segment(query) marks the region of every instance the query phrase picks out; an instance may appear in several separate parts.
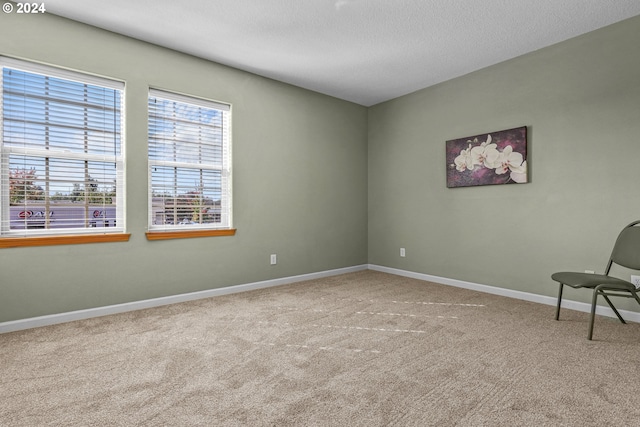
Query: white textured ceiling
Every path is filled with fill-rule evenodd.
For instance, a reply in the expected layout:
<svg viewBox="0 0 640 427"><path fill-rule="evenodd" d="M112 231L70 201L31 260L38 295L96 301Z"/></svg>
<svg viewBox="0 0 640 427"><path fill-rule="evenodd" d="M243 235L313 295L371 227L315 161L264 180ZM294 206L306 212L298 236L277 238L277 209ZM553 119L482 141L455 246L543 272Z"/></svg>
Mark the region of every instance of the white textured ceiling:
<svg viewBox="0 0 640 427"><path fill-rule="evenodd" d="M46 8L51 13L295 85L368 106L412 92L640 14L640 0L180 0L46 0Z"/></svg>

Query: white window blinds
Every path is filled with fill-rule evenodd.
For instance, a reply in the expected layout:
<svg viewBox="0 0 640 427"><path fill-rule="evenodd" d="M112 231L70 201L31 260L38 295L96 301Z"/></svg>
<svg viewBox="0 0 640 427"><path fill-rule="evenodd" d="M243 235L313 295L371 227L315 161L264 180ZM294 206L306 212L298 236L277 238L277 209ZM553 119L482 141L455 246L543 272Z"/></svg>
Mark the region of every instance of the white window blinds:
<svg viewBox="0 0 640 427"><path fill-rule="evenodd" d="M152 89L149 94L148 152L149 158L149 231L169 231L195 229L227 229L232 227L231 172L231 139L230 130L231 114L229 105Z"/></svg>
<svg viewBox="0 0 640 427"><path fill-rule="evenodd" d="M96 77L0 57L1 74L0 85L2 96L0 107L2 134L1 156L0 233L6 236L119 232L124 232L123 83Z"/></svg>

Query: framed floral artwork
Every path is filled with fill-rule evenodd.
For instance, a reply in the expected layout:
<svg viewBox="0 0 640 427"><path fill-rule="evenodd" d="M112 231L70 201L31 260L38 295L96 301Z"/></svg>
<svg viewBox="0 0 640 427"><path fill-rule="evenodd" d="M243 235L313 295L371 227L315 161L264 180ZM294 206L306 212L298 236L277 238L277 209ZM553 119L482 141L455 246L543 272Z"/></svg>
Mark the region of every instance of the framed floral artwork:
<svg viewBox="0 0 640 427"><path fill-rule="evenodd" d="M472 186L528 183L527 164L527 127L522 127L499 131L446 141L447 188Z"/></svg>

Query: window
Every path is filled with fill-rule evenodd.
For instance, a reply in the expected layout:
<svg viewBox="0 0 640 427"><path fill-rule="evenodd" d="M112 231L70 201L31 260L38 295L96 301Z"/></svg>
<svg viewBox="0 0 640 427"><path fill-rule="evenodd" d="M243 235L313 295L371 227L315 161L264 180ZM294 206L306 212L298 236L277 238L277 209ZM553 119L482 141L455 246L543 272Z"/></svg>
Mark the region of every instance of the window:
<svg viewBox="0 0 640 427"><path fill-rule="evenodd" d="M152 89L149 94L148 104L149 112L148 137L149 173L149 231L223 230L232 228L230 112L229 105Z"/></svg>
<svg viewBox="0 0 640 427"><path fill-rule="evenodd" d="M23 237L68 234L124 233L124 215L123 94L124 83L97 77L0 57L0 87L2 94L0 109L2 138L0 148L0 237Z"/></svg>

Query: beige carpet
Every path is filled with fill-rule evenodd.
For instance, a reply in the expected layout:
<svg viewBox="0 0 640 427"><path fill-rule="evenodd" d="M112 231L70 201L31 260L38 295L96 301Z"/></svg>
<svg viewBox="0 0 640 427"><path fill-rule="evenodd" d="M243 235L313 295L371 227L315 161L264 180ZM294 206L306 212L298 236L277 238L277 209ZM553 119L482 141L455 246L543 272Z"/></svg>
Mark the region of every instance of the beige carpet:
<svg viewBox="0 0 640 427"><path fill-rule="evenodd" d="M371 271L365 271L285 286L19 332L0 335L0 426L470 426L640 426L640 324L623 325L612 319L597 317L593 342L586 340L588 314L564 310L561 322L554 321L555 308Z"/></svg>

